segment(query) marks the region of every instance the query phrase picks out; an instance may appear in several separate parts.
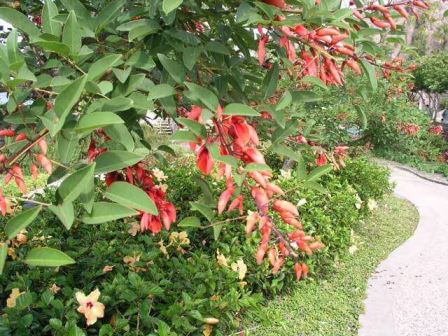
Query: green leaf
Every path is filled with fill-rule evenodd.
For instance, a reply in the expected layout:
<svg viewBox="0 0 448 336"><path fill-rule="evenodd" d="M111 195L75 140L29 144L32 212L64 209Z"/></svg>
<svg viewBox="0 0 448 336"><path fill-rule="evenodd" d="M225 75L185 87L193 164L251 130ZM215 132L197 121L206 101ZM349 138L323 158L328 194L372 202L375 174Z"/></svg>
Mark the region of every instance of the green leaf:
<svg viewBox="0 0 448 336"><path fill-rule="evenodd" d="M325 83L323 83L321 79L313 76L305 76L299 81L306 83L314 85L319 87L327 91L329 90Z"/></svg>
<svg viewBox="0 0 448 336"><path fill-rule="evenodd" d="M78 170L72 174L65 178L57 190L57 194L62 198L63 202L71 202L77 199L82 192L83 192L87 185L92 184L94 175L95 163L89 165Z"/></svg>
<svg viewBox="0 0 448 336"><path fill-rule="evenodd" d="M167 15L178 8L181 4L182 4L183 0L163 0L162 6L163 12Z"/></svg>
<svg viewBox="0 0 448 336"><path fill-rule="evenodd" d="M128 207L146 212L154 215L158 215L158 211L152 199L143 190L138 187L126 182L117 181L111 184L104 194L104 196L110 200L120 204Z"/></svg>
<svg viewBox="0 0 448 336"><path fill-rule="evenodd" d="M203 51L201 47L195 46L193 47L188 47L184 50L183 55L183 62L186 68L191 71L196 63L198 58L202 52Z"/></svg>
<svg viewBox="0 0 448 336"><path fill-rule="evenodd" d="M181 220L181 222L176 226L184 228L192 227L196 228L201 226L201 222L200 221L197 217L193 216L189 217L187 217Z"/></svg>
<svg viewBox="0 0 448 336"><path fill-rule="evenodd" d="M57 37L61 36L60 35L61 29L61 24L55 20L54 19L59 13L58 14L58 9L55 3L51 0L45 0L43 9L42 14L42 27L44 32L47 33L51 34Z"/></svg>
<svg viewBox="0 0 448 336"><path fill-rule="evenodd" d="M115 125L111 125L104 128L105 133L115 141L120 143L124 146L126 150L131 152L134 150L135 146L134 140L132 136L127 128L124 124L113 124Z"/></svg>
<svg viewBox="0 0 448 336"><path fill-rule="evenodd" d="M102 30L107 24L116 18L126 3L126 1L124 0L118 0L110 2L106 7L102 9L96 18L96 31L98 32Z"/></svg>
<svg viewBox="0 0 448 336"><path fill-rule="evenodd" d="M304 183L304 187L309 188L309 189L317 191L324 194L328 193L328 190L318 183L314 181L308 181Z"/></svg>
<svg viewBox="0 0 448 336"><path fill-rule="evenodd" d="M110 150L98 156L95 161L96 163L95 173L100 174L118 170L131 166L141 161L145 156L131 152L118 150Z"/></svg>
<svg viewBox="0 0 448 336"><path fill-rule="evenodd" d="M361 129L365 130L367 127L367 117L365 112L363 108L358 105L355 105L355 108L357 111L359 119L360 119Z"/></svg>
<svg viewBox="0 0 448 336"><path fill-rule="evenodd" d="M195 142L197 141L197 137L190 131L186 130L176 130L172 135L170 139L173 141L180 142Z"/></svg>
<svg viewBox="0 0 448 336"><path fill-rule="evenodd" d="M214 215L213 210L206 205L203 204L198 202L190 202L191 208L191 209L199 212L210 222L212 222Z"/></svg>
<svg viewBox="0 0 448 336"><path fill-rule="evenodd" d="M264 164L256 163L249 163L249 164L245 166L244 170L247 172L258 171L271 171L271 169L268 165Z"/></svg>
<svg viewBox="0 0 448 336"><path fill-rule="evenodd" d="M131 209L116 203L100 202L94 202L91 214L82 217L82 222L88 224L99 224L120 219L122 218L134 216L139 213L135 210Z"/></svg>
<svg viewBox="0 0 448 336"><path fill-rule="evenodd" d="M159 60L164 68L174 80L178 83L182 83L184 79L185 75L185 71L182 65L179 63L170 59L166 56L163 54L157 54Z"/></svg>
<svg viewBox="0 0 448 336"><path fill-rule="evenodd" d="M90 81L94 81L98 79L107 71L118 64L122 57L122 55L120 54L112 54L105 56L94 62L90 67L87 76L87 80Z"/></svg>
<svg viewBox="0 0 448 336"><path fill-rule="evenodd" d="M309 173L306 179L306 182L310 182L314 181L318 179L322 176L326 174L327 174L333 170L333 166L330 164L326 164L328 165L321 166L314 169Z"/></svg>
<svg viewBox="0 0 448 336"><path fill-rule="evenodd" d="M200 137L205 138L206 136L206 130L203 124L200 123L194 120L193 120L186 118L182 118L182 117L177 119L180 124L188 128L191 132Z"/></svg>
<svg viewBox="0 0 448 336"><path fill-rule="evenodd" d="M258 112L252 108L246 105L238 103L232 103L227 105L224 109L224 110L223 114L228 115L251 116L259 116Z"/></svg>
<svg viewBox="0 0 448 336"><path fill-rule="evenodd" d="M367 61L363 59L361 59L361 65L363 69L365 74L366 74L369 81L370 86L373 91L376 91L378 86L377 80L375 72L375 67Z"/></svg>
<svg viewBox="0 0 448 336"><path fill-rule="evenodd" d="M170 96L175 94L176 93L175 89L171 86L167 84L161 84L154 86L149 89L149 93L147 98L150 100L153 100L162 98Z"/></svg>
<svg viewBox="0 0 448 336"><path fill-rule="evenodd" d="M2 275L4 268L7 256L8 247L8 243L6 242L0 242L0 275Z"/></svg>
<svg viewBox="0 0 448 336"><path fill-rule="evenodd" d="M74 81L61 92L57 97L54 104L54 113L58 119L53 121L56 127L52 130L52 136L59 131L62 127L66 119L70 112L73 107L78 101L84 88L86 81L86 75L80 77Z"/></svg>
<svg viewBox="0 0 448 336"><path fill-rule="evenodd" d="M145 36L153 34L157 32L160 28L161 27L157 24L154 24L150 25L138 26L134 28L129 32L128 37L129 42L131 42L136 39L139 40L143 39Z"/></svg>
<svg viewBox="0 0 448 336"><path fill-rule="evenodd" d="M218 240L223 227L223 224L218 224L220 225L214 225L213 228L213 232L214 240Z"/></svg>
<svg viewBox="0 0 448 336"><path fill-rule="evenodd" d="M74 129L75 132L85 132L115 124L123 124L124 122L118 115L112 112L92 112L81 117L77 125Z"/></svg>
<svg viewBox="0 0 448 336"><path fill-rule="evenodd" d="M296 152L290 148L284 145L280 144L275 146L272 149L274 152L280 155L285 156L297 162L298 161L300 161L302 157L300 153Z"/></svg>
<svg viewBox="0 0 448 336"><path fill-rule="evenodd" d="M63 129L58 135L56 140L58 157L60 162L64 164L68 163L72 160L75 153L79 147L79 139L76 133L67 131Z"/></svg>
<svg viewBox="0 0 448 336"><path fill-rule="evenodd" d="M277 111L282 110L289 106L292 102L292 96L290 92L288 91L286 91L280 99L275 108Z"/></svg>
<svg viewBox="0 0 448 336"><path fill-rule="evenodd" d="M322 100L322 96L317 93L313 91L294 91L291 93L293 101L293 104L302 104L310 102L314 102Z"/></svg>
<svg viewBox="0 0 448 336"><path fill-rule="evenodd" d="M63 202L65 203L55 206L56 205L51 205L47 208L50 210L56 215L63 224L68 231L72 226L74 221L74 208L72 203L70 202Z"/></svg>
<svg viewBox="0 0 448 336"><path fill-rule="evenodd" d="M112 71L117 79L118 79L120 83L125 83L129 76L132 70L132 67L129 67L124 70L116 68L113 68Z"/></svg>
<svg viewBox="0 0 448 336"><path fill-rule="evenodd" d="M37 37L41 33L34 23L31 22L25 15L18 11L11 8L5 7L0 7L0 19L4 20L19 30L25 33L31 37Z"/></svg>
<svg viewBox="0 0 448 336"><path fill-rule="evenodd" d="M268 72L265 77L262 84L263 89L264 93L264 99L266 99L272 96L276 90L278 81L279 73L279 66L277 62L276 62Z"/></svg>
<svg viewBox="0 0 448 336"><path fill-rule="evenodd" d="M23 211L14 217L9 220L5 226L5 232L7 235L8 239L13 239L21 230L25 229L28 225L32 223L42 209L42 205L39 205L27 210Z"/></svg>
<svg viewBox="0 0 448 336"><path fill-rule="evenodd" d="M27 264L31 266L57 267L76 263L74 260L63 252L59 250L53 248L45 247L37 247L29 251L24 261Z"/></svg>
<svg viewBox="0 0 448 336"><path fill-rule="evenodd" d="M75 11L70 11L66 22L63 30L62 39L63 43L69 46L72 55L78 54L82 44L81 39L82 37L80 27L77 21Z"/></svg>
<svg viewBox="0 0 448 336"><path fill-rule="evenodd" d="M70 53L70 47L64 43L59 42L55 41L38 40L34 42L34 43L45 51L48 52L54 52L60 55L64 56L68 56Z"/></svg>
<svg viewBox="0 0 448 336"><path fill-rule="evenodd" d="M185 84L189 90L190 99L193 99L201 102L208 108L212 111L216 111L219 105L219 102L217 96L211 91L194 83L186 82Z"/></svg>

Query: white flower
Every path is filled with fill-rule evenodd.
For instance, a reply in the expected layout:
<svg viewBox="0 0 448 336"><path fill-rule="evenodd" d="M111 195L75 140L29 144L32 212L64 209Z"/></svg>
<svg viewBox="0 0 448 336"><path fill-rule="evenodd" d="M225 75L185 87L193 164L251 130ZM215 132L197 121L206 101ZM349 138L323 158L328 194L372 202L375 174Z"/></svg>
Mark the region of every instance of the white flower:
<svg viewBox="0 0 448 336"><path fill-rule="evenodd" d="M154 168L152 171L153 175L160 181L163 181L167 179L168 178L164 173L164 172L157 168Z"/></svg>
<svg viewBox="0 0 448 336"><path fill-rule="evenodd" d="M289 180L287 179L291 179L292 175L291 174L291 170L285 170L281 169L280 172L280 173L283 178Z"/></svg>
<svg viewBox="0 0 448 336"><path fill-rule="evenodd" d="M232 263L231 266L231 268L233 271L238 273L238 276L239 280L243 280L245 276L247 271L247 267L243 260L240 257L236 263Z"/></svg>
<svg viewBox="0 0 448 336"><path fill-rule="evenodd" d="M373 199L369 199L368 202L368 204L367 205L369 210L372 211L378 207L378 206L377 202Z"/></svg>
<svg viewBox="0 0 448 336"><path fill-rule="evenodd" d="M303 198L301 199L297 202L296 206L299 207L307 203L306 199Z"/></svg>
<svg viewBox="0 0 448 336"><path fill-rule="evenodd" d="M216 257L218 265L224 267L228 267L227 258L217 250L216 254L218 255Z"/></svg>
<svg viewBox="0 0 448 336"><path fill-rule="evenodd" d="M358 249L356 245L355 245L353 245L349 247L349 252L352 256Z"/></svg>

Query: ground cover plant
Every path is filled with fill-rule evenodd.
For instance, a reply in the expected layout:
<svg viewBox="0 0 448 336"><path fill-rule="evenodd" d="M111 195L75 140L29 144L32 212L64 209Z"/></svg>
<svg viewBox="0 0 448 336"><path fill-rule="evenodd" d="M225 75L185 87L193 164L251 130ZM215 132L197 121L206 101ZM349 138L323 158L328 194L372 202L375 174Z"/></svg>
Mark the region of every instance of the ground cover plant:
<svg viewBox="0 0 448 336"><path fill-rule="evenodd" d="M200 334L212 328L212 322L219 320L219 324L213 328L215 334L224 335L233 330L243 330L248 327L242 316L260 318L259 307L260 303L285 291L290 291L297 279L285 268L273 275L268 265L257 266L253 257L259 238L246 236L243 220L227 222L222 228L219 240L215 240L213 227L189 225L184 219L193 217L196 213L186 206L182 210L183 220L170 231L163 231L158 235L141 235L138 221L129 219L108 222L100 226L75 224L70 232L55 223L59 220L55 215L38 218L34 224L23 231L12 241L4 274L0 278L1 302L10 302L1 310L5 314L0 321L0 329L4 334L26 335L30 332L59 335L76 332L81 335L84 324L83 316L76 311L79 306L75 293L81 292L87 295L97 289L100 293L99 302L105 306L104 316L88 329L88 333L110 335L127 335L146 334L155 330L160 334ZM318 254L305 257L312 279L331 276L335 263L344 258L353 242L352 231L359 227L372 205L388 193L387 171L359 157L346 163L357 171L357 175L347 175L341 172L328 174L320 183L323 190L319 193L309 188L291 171L279 177L277 183L283 188L294 188L295 192L288 195L288 201L300 204L301 218L305 229L325 241L325 248ZM200 178L200 174L191 169L195 161L184 160L164 166L169 199L179 204L195 202L202 192L191 181L195 178ZM78 263L58 269L29 267L19 260L37 246L47 246L64 251ZM53 187L38 201L49 202L56 196ZM377 181L386 180L381 191L373 184L369 187L368 178ZM211 194L219 195L222 185L212 183ZM361 195L357 192L363 178L367 179ZM228 215L218 220L232 219Z"/></svg>
<svg viewBox="0 0 448 336"><path fill-rule="evenodd" d="M271 318L261 319L258 324L253 324L248 330L247 335L279 335L292 336L297 334L319 336L351 336L358 335L359 322L358 317L363 311L363 302L367 288L367 280L380 261L384 260L389 254L411 236L418 222L418 213L414 206L406 201L389 196L383 201L379 202L378 207L370 218L354 232L352 239L351 254L336 264L331 277L314 279L313 282L301 283L290 293L271 302L264 308L262 313Z"/></svg>
<svg viewBox="0 0 448 336"><path fill-rule="evenodd" d="M82 333L81 326L89 333L109 334L122 331L139 334L141 330L161 334L199 332L206 334L233 326L211 315L214 309L192 309L204 303L204 295L210 294L207 286L219 286L221 282L213 281L191 289L202 291L196 301L190 293L177 304L160 302L163 286L185 286L187 263L197 260L199 269L208 270L216 254L226 268L225 252L245 251L251 258L233 258L229 268L239 276L237 286L242 287L247 265L257 264L262 275L255 276L256 287L273 292L282 288L281 278L301 280L324 263L314 254L344 247L348 230L358 216L356 211L341 212L338 207L323 208L348 223L335 222L327 213L316 213L325 224L336 228L319 231L317 222L306 228L292 195L302 189L326 195L325 183L343 203L365 206L356 185L332 176L345 166L347 146L323 145L322 129L307 114L307 104L318 102L331 86L344 86L346 77L363 75L361 94L378 90L377 69L386 75L394 71L405 73L413 69L400 59L386 60L387 48L397 43L386 39L382 48L373 42L374 36L402 30L398 22L429 7L423 0L393 1L386 4L357 0L344 5L333 0L306 0L290 4L275 0L241 2L177 0L148 1L102 0L15 1L0 9L0 18L14 27L2 32L0 50L0 84L7 97L0 116L0 167L5 186L13 182L25 196L28 191L24 175L35 177L41 171L49 175L47 182L57 182L55 191L41 199L20 198L0 189L0 213L5 224L0 237L0 274L23 277L26 271L65 274L83 264L83 257L101 251L124 235L122 223L135 223L136 236L119 242L122 248L139 241L152 246L157 242L157 257L149 253L131 271L148 270L170 246L181 254L190 243L202 250L196 257L193 252L160 282L127 273L108 288L101 278L110 268L95 269L99 289L87 284L78 289L72 280L62 303L45 293L42 304L29 290L27 281L12 288L6 306L11 310L3 319L6 329L20 334L29 328L41 332L41 322L27 309L51 306L49 315L57 315L43 333ZM190 180L172 185L161 168L173 163L171 156L183 155L188 148L194 155L194 172ZM176 129L167 144L164 138L148 141L144 123L148 123L148 111L172 120ZM266 163L264 153L275 153L283 163L292 161L294 182L291 188ZM228 315L257 301L236 291L238 287L226 287L226 300L220 308L232 307ZM133 309L121 311L109 299L112 288L126 293L119 300L135 303L137 299L120 282L127 281L143 301ZM40 230L39 222L50 231L42 239L32 240L15 255L12 249L23 245L25 230ZM129 265L139 254L122 256L126 251L113 255ZM185 200L177 198L177 193L186 185L190 191ZM187 236L179 228L199 229ZM212 244L231 241L218 248L207 249ZM264 285L267 273L276 285ZM80 238L91 234L92 244ZM120 324L125 315L130 328ZM314 85L322 89L321 93L310 90ZM243 296L237 305L230 300ZM76 312L65 308L77 305ZM107 234L98 240L94 234ZM88 250L94 242L98 249Z"/></svg>

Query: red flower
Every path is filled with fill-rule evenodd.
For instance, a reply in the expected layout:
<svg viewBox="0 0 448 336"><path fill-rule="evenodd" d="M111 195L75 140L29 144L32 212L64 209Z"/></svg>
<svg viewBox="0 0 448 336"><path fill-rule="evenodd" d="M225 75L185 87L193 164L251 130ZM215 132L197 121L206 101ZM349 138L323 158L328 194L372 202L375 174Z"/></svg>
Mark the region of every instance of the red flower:
<svg viewBox="0 0 448 336"><path fill-rule="evenodd" d="M326 164L327 164L327 158L325 154L323 153L319 153L317 157L316 158L315 162L317 166L322 166Z"/></svg>
<svg viewBox="0 0 448 336"><path fill-rule="evenodd" d="M443 127L440 125L433 125L435 126L431 126L428 130L428 132L432 134L439 135L443 132Z"/></svg>
<svg viewBox="0 0 448 336"><path fill-rule="evenodd" d="M197 153L197 166L198 168L203 174L208 175L212 171L214 162L206 146L202 145L199 149Z"/></svg>
<svg viewBox="0 0 448 336"><path fill-rule="evenodd" d="M5 198L3 197L3 193L1 189L0 190L0 211L3 216L5 216L7 211L7 206Z"/></svg>

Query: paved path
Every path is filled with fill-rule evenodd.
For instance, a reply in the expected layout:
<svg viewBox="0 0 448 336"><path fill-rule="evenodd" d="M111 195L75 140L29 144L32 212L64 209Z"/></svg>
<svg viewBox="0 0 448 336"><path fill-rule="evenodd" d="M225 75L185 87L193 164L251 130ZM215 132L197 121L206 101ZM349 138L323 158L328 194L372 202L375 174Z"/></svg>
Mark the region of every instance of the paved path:
<svg viewBox="0 0 448 336"><path fill-rule="evenodd" d="M360 318L361 327L359 336L448 336L448 187L425 180L411 173L392 167L392 180L396 182L396 195L412 202L418 209L420 216L420 221L414 235L379 265L369 282L368 295L365 301L366 311Z"/></svg>

